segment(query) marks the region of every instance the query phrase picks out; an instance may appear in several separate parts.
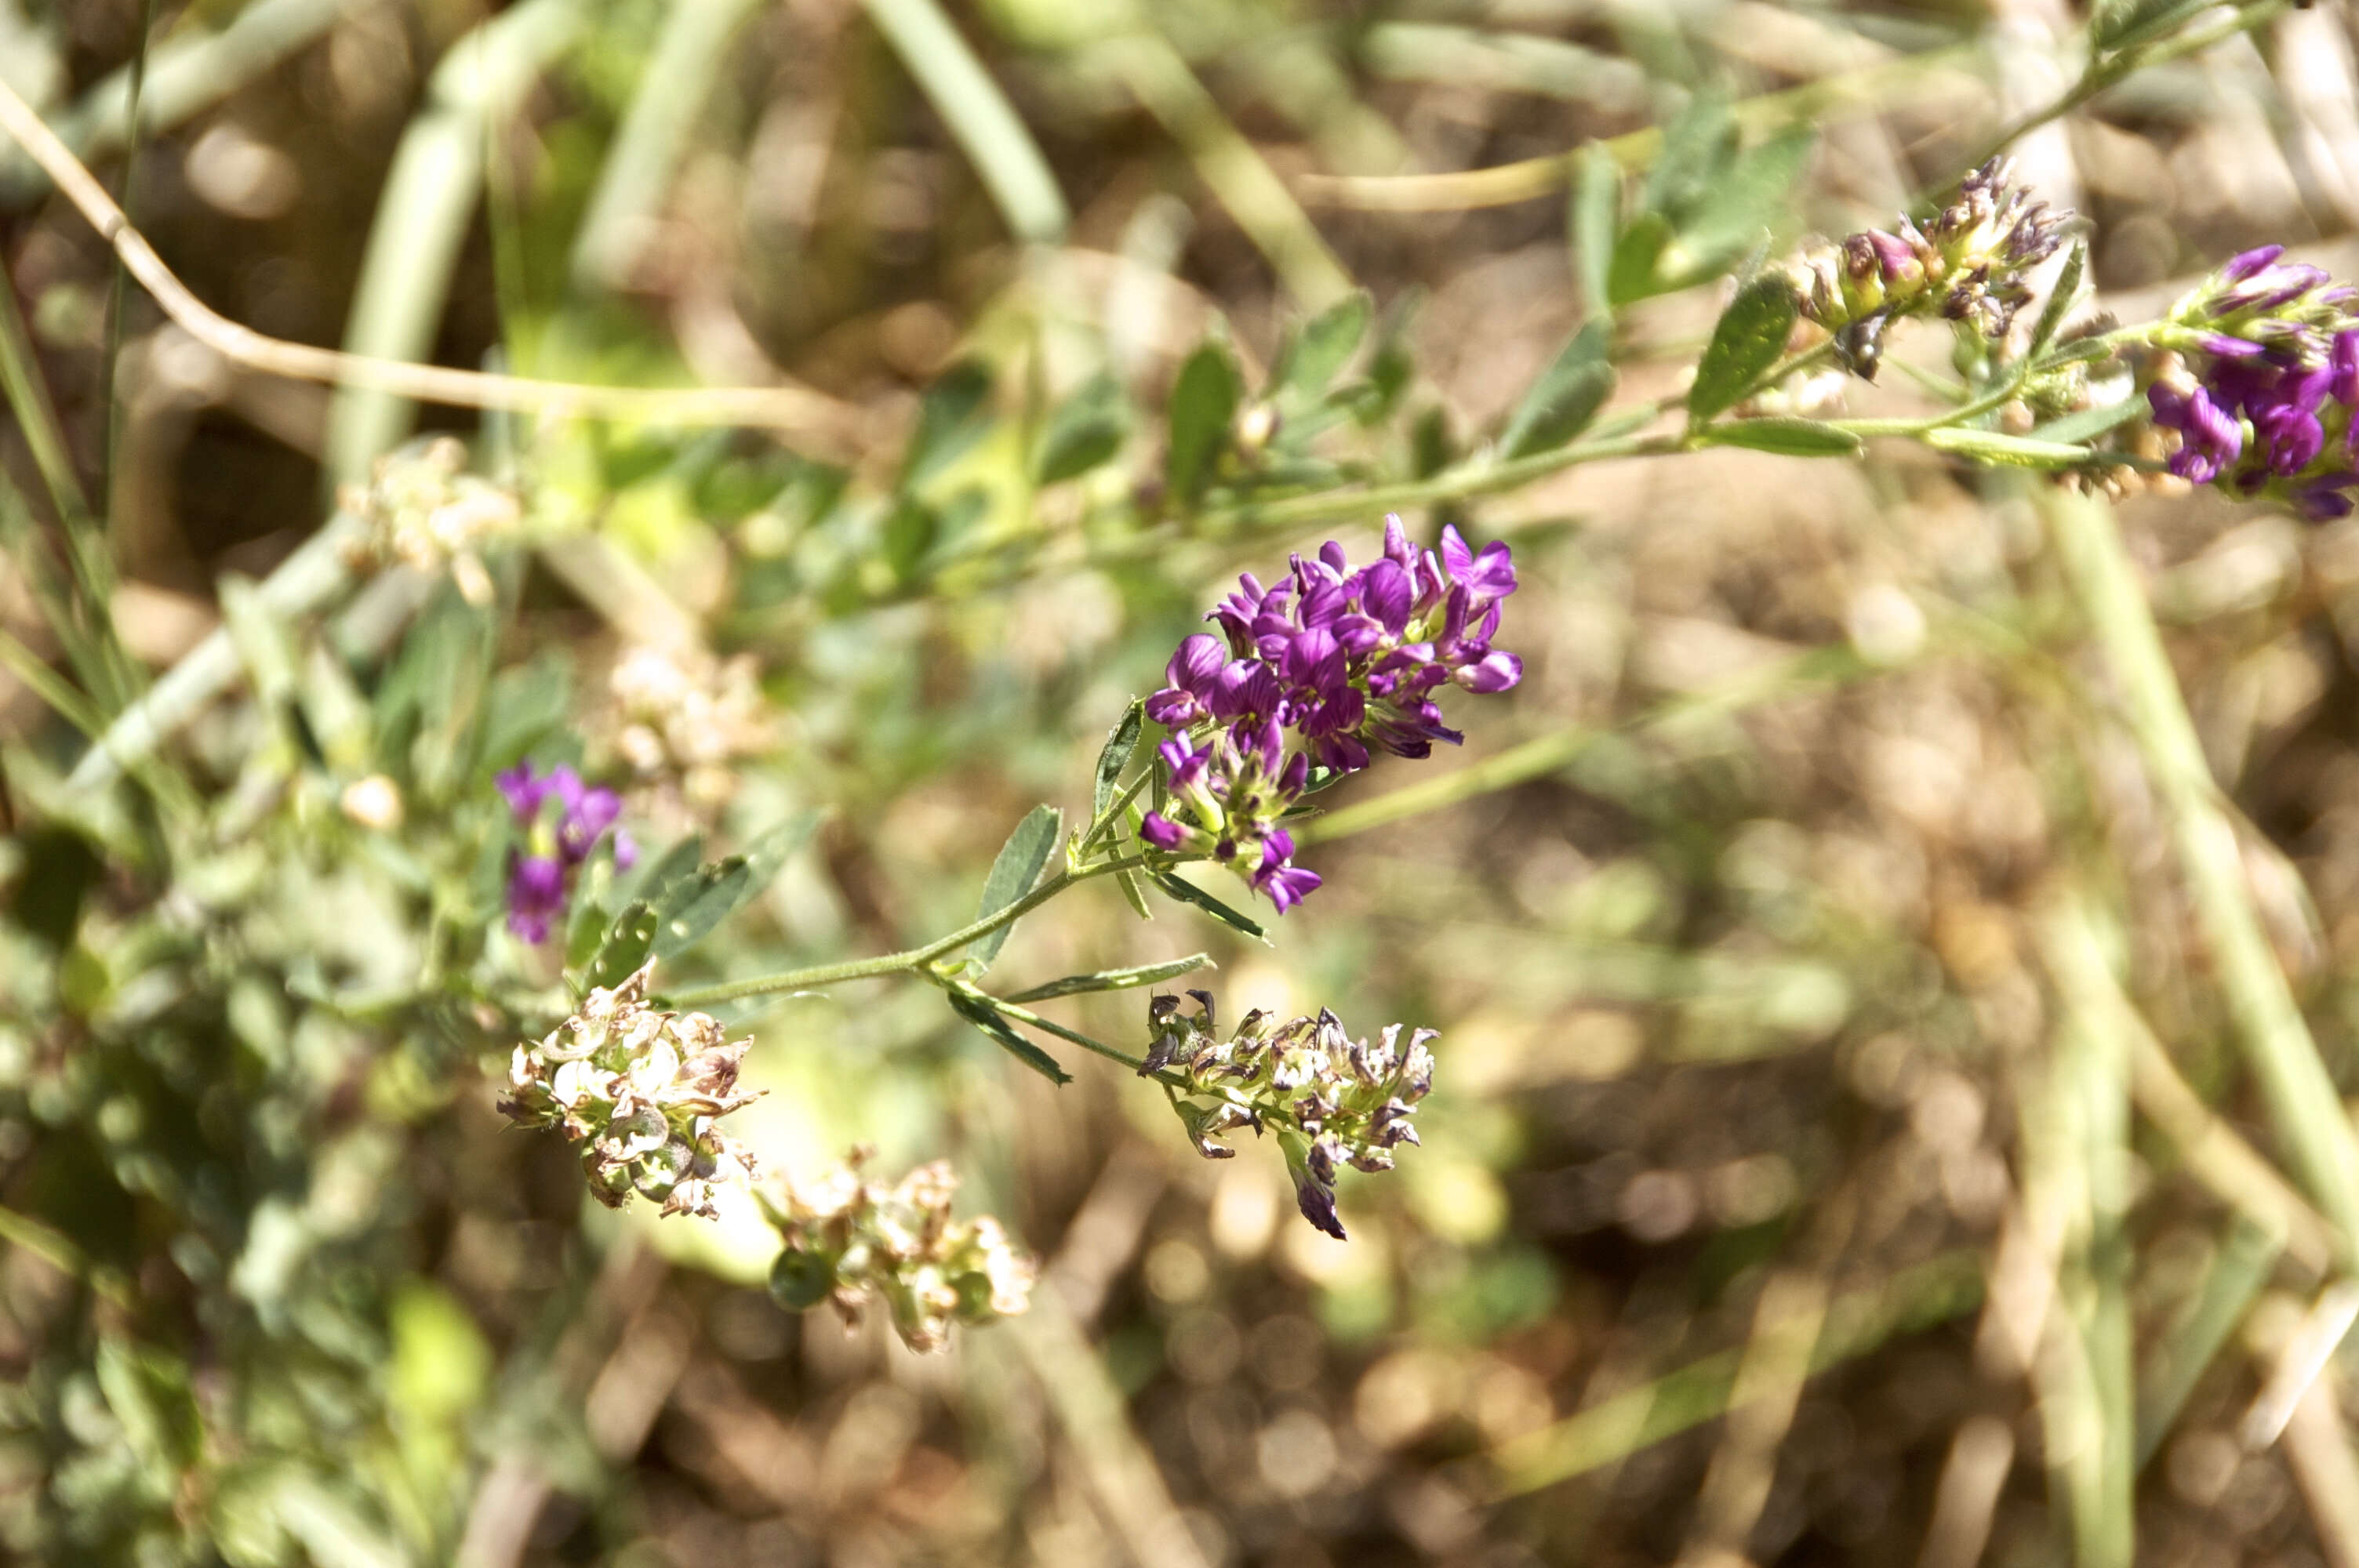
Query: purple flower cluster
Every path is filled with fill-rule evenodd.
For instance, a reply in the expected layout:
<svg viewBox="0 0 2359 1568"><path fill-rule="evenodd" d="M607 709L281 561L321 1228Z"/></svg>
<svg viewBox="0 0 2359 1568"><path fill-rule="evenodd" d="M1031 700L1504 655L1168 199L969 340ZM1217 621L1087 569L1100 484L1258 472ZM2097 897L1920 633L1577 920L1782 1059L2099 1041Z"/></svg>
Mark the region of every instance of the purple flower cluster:
<svg viewBox="0 0 2359 1568"><path fill-rule="evenodd" d="M1317 874L1290 865L1295 840L1277 822L1306 793L1313 763L1339 775L1368 766L1374 746L1410 759L1430 755L1435 741L1459 744L1463 736L1444 724L1434 696L1447 683L1481 694L1507 690L1522 677L1521 659L1493 645L1504 600L1517 586L1511 551L1498 541L1475 553L1453 527L1444 527L1440 553L1417 550L1397 516L1387 517L1382 557L1355 569L1332 540L1313 558L1293 556L1288 576L1266 589L1250 574L1207 616L1224 634L1194 633L1182 641L1166 669L1169 685L1147 699L1147 716L1176 732L1158 752L1178 815L1147 812L1139 829L1143 841L1160 851L1202 853L1233 868L1283 913L1321 883Z"/></svg>
<svg viewBox="0 0 2359 1568"><path fill-rule="evenodd" d="M574 874L621 816L621 799L612 788L587 785L571 767L560 764L546 774L537 774L528 761L495 776L495 782L527 840L525 849L510 849L506 863L507 926L512 933L530 943L543 942L564 913ZM627 832L615 830L612 851L615 867L625 870L636 860L636 846ZM543 806L553 798L560 808L553 819L544 819Z"/></svg>
<svg viewBox="0 0 2359 1568"><path fill-rule="evenodd" d="M2354 296L2314 265L2283 262L2281 245L2248 251L2232 260L2214 281L2172 311L2176 345L2202 356L2200 376L2180 373L2158 379L2147 390L2154 423L2180 434L2179 449L2167 460L2169 471L2196 484L2220 483L2242 495L2274 494L2314 522L2347 515L2354 507L2348 491L2359 485L2359 434L2352 416L2359 406L2359 321L2347 309Z"/></svg>

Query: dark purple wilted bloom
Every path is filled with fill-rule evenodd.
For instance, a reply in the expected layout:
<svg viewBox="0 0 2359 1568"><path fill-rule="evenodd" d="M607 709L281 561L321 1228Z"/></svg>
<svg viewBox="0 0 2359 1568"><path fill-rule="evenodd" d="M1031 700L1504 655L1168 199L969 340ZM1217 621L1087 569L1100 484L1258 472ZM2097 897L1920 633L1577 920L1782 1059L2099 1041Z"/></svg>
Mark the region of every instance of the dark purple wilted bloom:
<svg viewBox="0 0 2359 1568"><path fill-rule="evenodd" d="M1836 356L1845 368L1873 380L1885 329L1896 319L1935 315L1968 325L1987 339L2003 338L2031 292L2025 274L2059 247L2070 212L2054 212L2015 180L2012 161L1998 157L1968 176L1951 202L1921 224L1903 214L1895 232L1870 230L1851 235L1838 244L1820 244L1805 254L1791 274L1801 314L1833 334Z"/></svg>
<svg viewBox="0 0 2359 1568"><path fill-rule="evenodd" d="M571 767L560 764L546 774L537 774L528 761L495 776L495 783L526 837L527 848L510 849L507 860L507 925L512 933L531 943L542 943L563 915L575 872L615 825L621 814L621 799L612 788L587 785ZM636 860L636 846L626 832L614 831L611 853L617 869L626 869ZM553 798L560 807L553 820L545 820L544 806Z"/></svg>
<svg viewBox="0 0 2359 1568"><path fill-rule="evenodd" d="M1146 815L1139 834L1151 849L1201 854L1232 866L1283 914L1321 883L1316 874L1291 866L1294 838L1277 824L1307 790L1313 764L1333 776L1366 768L1375 748L1414 759L1463 737L1444 724L1433 694L1449 684L1482 695L1509 690L1522 678L1521 659L1494 645L1504 601L1518 586L1511 551L1503 541L1474 550L1453 527L1444 527L1439 553L1415 548L1397 517L1388 517L1380 558L1356 568L1336 541L1290 560L1288 575L1266 588L1250 573L1206 615L1222 634L1184 638L1166 667L1167 686L1146 700L1147 714L1178 733L1159 750L1172 807Z"/></svg>

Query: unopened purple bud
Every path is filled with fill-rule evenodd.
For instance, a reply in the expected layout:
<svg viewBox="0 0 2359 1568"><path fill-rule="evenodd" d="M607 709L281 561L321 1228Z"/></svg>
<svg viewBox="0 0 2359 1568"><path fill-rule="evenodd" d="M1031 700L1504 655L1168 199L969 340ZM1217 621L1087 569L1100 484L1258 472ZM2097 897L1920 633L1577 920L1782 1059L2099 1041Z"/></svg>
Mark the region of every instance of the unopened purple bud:
<svg viewBox="0 0 2359 1568"><path fill-rule="evenodd" d="M1511 689L1521 680L1522 665L1519 656L1510 652L1494 650L1473 665L1462 666L1451 672L1452 680L1463 688L1478 694L1489 694Z"/></svg>
<svg viewBox="0 0 2359 1568"><path fill-rule="evenodd" d="M2330 349L2330 394L2339 402L2349 407L2359 408L2359 330L2348 330L2335 334Z"/></svg>
<svg viewBox="0 0 2359 1568"><path fill-rule="evenodd" d="M2244 359L2259 357L2267 351L2262 344L2245 339L2216 332L2207 332L2197 335L2197 346L2222 359Z"/></svg>
<svg viewBox="0 0 2359 1568"><path fill-rule="evenodd" d="M2245 281L2283 255L2285 247L2280 244L2268 244L2242 253L2231 260L2223 270L2223 278L2230 283Z"/></svg>
<svg viewBox="0 0 2359 1568"><path fill-rule="evenodd" d="M1143 818L1139 829L1140 838L1157 849L1167 851L1175 850L1188 838L1186 831L1158 813L1147 812Z"/></svg>

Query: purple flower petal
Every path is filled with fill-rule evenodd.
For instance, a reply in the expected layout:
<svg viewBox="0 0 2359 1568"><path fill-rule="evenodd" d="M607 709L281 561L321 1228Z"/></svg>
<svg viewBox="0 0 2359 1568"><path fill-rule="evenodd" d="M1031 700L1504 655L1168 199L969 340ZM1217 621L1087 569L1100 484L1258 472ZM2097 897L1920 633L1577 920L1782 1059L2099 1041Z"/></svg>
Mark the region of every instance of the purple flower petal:
<svg viewBox="0 0 2359 1568"><path fill-rule="evenodd" d="M1143 818L1139 829L1139 838L1158 849L1168 851L1175 849L1188 838L1186 831L1158 813L1147 812Z"/></svg>
<svg viewBox="0 0 2359 1568"><path fill-rule="evenodd" d="M545 778L536 778L531 762L523 760L510 770L495 774L495 784L508 803L515 816L521 823L528 823L537 816L541 803L549 792L550 783Z"/></svg>
<svg viewBox="0 0 2359 1568"><path fill-rule="evenodd" d="M2223 270L2223 278L2230 283L2245 281L2283 255L2285 247L2280 244L2268 244L2244 252L2233 258Z"/></svg>
<svg viewBox="0 0 2359 1568"><path fill-rule="evenodd" d="M1509 690L1520 682L1523 665L1518 655L1506 651L1493 651L1475 663L1452 671L1451 678L1459 686L1476 694L1489 694Z"/></svg>

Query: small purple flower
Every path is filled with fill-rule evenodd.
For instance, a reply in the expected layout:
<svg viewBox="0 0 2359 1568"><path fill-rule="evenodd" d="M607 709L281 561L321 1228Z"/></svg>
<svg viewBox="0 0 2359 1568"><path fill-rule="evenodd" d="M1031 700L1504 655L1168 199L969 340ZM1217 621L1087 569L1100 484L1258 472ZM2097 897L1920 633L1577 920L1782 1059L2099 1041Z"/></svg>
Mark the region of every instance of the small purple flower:
<svg viewBox="0 0 2359 1568"><path fill-rule="evenodd" d="M562 764L539 776L527 761L495 775L495 784L526 836L527 849L509 851L506 896L509 930L531 943L540 943L564 914L574 871L591 857L598 842L613 830L613 856L617 869L627 869L637 858L636 841L616 828L623 805L614 789L586 784L573 768ZM560 807L553 822L544 821L543 806L553 798Z"/></svg>
<svg viewBox="0 0 2359 1568"><path fill-rule="evenodd" d="M1289 864L1295 847L1291 836L1283 829L1276 829L1264 839L1260 862L1248 880L1254 888L1267 896L1281 915L1322 884L1322 879L1316 873Z"/></svg>
<svg viewBox="0 0 2359 1568"><path fill-rule="evenodd" d="M548 939L552 924L563 915L567 896L565 866L554 858L517 854L511 850L508 861L507 890L507 927L513 934L536 945Z"/></svg>
<svg viewBox="0 0 2359 1568"><path fill-rule="evenodd" d="M1202 633L1184 638L1167 666L1168 687L1147 699L1147 716L1169 728L1180 729L1214 715L1214 698L1227 661L1220 640Z"/></svg>
<svg viewBox="0 0 2359 1568"><path fill-rule="evenodd" d="M1453 526L1444 528L1438 554L1415 547L1397 516L1386 518L1381 557L1357 568L1335 540L1289 560L1288 575L1267 587L1247 573L1207 616L1222 633L1184 638L1167 666L1167 686L1147 699L1147 714L1175 732L1158 752L1172 805L1141 823L1141 842L1159 853L1202 852L1231 865L1283 913L1320 884L1317 875L1291 866L1292 838L1277 824L1306 792L1312 763L1341 775L1369 766L1373 747L1414 758L1463 737L1444 724L1430 694L1448 684L1482 695L1511 689L1523 676L1520 658L1493 646L1504 602L1518 587L1511 549L1502 541L1475 550Z"/></svg>

